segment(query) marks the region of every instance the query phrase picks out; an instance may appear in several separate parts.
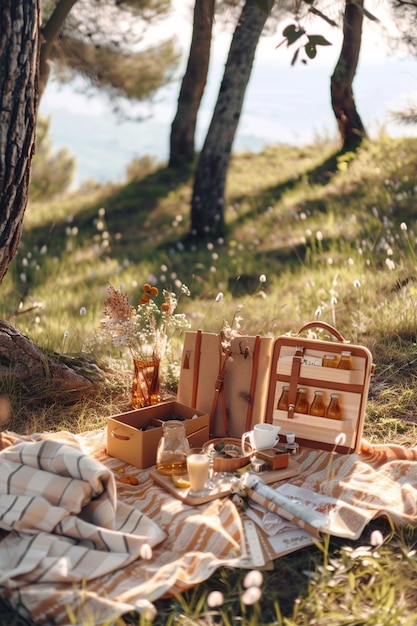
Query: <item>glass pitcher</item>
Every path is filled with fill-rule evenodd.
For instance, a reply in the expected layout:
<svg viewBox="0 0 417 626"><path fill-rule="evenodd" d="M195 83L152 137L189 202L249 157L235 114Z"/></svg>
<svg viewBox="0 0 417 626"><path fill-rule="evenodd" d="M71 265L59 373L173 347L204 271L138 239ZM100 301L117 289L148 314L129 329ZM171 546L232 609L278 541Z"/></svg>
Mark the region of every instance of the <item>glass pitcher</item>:
<svg viewBox="0 0 417 626"><path fill-rule="evenodd" d="M187 473L187 456L189 452L189 444L186 437L185 424L178 420L170 420L162 424L162 436L158 445L156 459L156 469L159 473L167 476L176 475L182 475Z"/></svg>

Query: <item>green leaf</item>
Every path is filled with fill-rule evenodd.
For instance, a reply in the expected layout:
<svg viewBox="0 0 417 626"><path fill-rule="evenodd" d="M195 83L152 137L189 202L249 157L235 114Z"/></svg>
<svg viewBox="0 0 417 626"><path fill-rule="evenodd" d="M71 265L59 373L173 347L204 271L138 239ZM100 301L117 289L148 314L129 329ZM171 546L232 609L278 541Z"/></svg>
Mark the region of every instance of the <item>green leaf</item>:
<svg viewBox="0 0 417 626"><path fill-rule="evenodd" d="M326 46L333 45L329 41L322 36L320 35L308 35L308 40L309 38L310 43L317 46L318 45Z"/></svg>
<svg viewBox="0 0 417 626"><path fill-rule="evenodd" d="M304 47L305 49L306 54L310 59L314 59L316 57L317 51L316 46L309 41Z"/></svg>
<svg viewBox="0 0 417 626"><path fill-rule="evenodd" d="M305 34L305 30L299 27L294 24L291 24L284 29L282 33L283 35L287 40L287 46L291 45L293 43L303 35Z"/></svg>

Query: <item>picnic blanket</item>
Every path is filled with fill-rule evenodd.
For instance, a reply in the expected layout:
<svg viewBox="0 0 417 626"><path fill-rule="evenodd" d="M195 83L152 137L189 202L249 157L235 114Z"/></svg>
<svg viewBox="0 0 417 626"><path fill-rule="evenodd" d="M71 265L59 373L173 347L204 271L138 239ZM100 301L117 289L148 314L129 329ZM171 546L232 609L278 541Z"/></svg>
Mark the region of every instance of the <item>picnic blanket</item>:
<svg viewBox="0 0 417 626"><path fill-rule="evenodd" d="M192 507L173 497L152 480L149 471L136 469L108 456L105 449L105 431L75 435L66 432L21 437L12 433L0 433L0 445L13 444L0 452L0 526L6 535L0 542L0 593L28 610L36 624L55 624L63 626L84 621L95 625L114 619L133 610L143 611L153 600L188 589L208 578L222 565L239 567L244 541L242 511L227 497ZM320 451L303 451L298 458L302 472L290 481L294 485L349 502L356 514L344 521L358 537L369 520L387 514L397 525L417 522L417 448L405 449L399 446L376 446L364 445L361 454L341 455ZM138 485L120 483L120 476L135 475ZM340 521L336 518L334 522L335 532ZM10 487L15 483L16 493Z"/></svg>

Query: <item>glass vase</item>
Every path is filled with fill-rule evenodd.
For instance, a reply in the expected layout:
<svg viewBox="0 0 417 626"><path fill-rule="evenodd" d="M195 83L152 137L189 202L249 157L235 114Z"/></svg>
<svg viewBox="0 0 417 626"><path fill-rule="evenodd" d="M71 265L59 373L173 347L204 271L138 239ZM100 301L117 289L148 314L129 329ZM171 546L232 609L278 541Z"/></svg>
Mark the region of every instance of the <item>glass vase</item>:
<svg viewBox="0 0 417 626"><path fill-rule="evenodd" d="M160 363L160 359L145 361L137 359L133 359L134 369L132 388L132 408L137 409L158 404L160 400L160 379L159 375Z"/></svg>

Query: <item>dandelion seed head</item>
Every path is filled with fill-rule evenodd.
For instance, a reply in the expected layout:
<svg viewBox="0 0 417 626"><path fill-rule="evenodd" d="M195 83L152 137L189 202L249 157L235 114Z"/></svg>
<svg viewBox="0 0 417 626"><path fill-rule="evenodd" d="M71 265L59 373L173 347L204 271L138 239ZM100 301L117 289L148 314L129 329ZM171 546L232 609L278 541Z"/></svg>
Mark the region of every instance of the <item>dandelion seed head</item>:
<svg viewBox="0 0 417 626"><path fill-rule="evenodd" d="M267 279L265 274L261 274L259 277L259 282L261 283L265 283Z"/></svg>
<svg viewBox="0 0 417 626"><path fill-rule="evenodd" d="M370 536L370 543L373 547L377 547L381 546L384 542L384 538L382 532L379 530L373 530Z"/></svg>
<svg viewBox="0 0 417 626"><path fill-rule="evenodd" d="M257 587L261 587L263 583L263 574L258 570L251 570L246 574L244 579L243 581L243 585L246 589L253 586Z"/></svg>
<svg viewBox="0 0 417 626"><path fill-rule="evenodd" d="M344 432L340 432L335 438L335 444L338 446L344 445L346 442L346 435Z"/></svg>
<svg viewBox="0 0 417 626"><path fill-rule="evenodd" d="M407 224L404 222L403 221L400 225L401 230L406 231L407 231Z"/></svg>
<svg viewBox="0 0 417 626"><path fill-rule="evenodd" d="M224 597L221 591L213 591L208 594L207 599L207 605L211 608L215 608L222 605L224 602Z"/></svg>
<svg viewBox="0 0 417 626"><path fill-rule="evenodd" d="M81 316L85 316L87 312L86 307L85 308L84 306L80 308L80 314Z"/></svg>
<svg viewBox="0 0 417 626"><path fill-rule="evenodd" d="M361 284L359 280L357 279L355 279L353 285L354 283L354 287L358 289L361 287Z"/></svg>
<svg viewBox="0 0 417 626"><path fill-rule="evenodd" d="M317 241L322 241L323 239L323 235L321 231L317 231L316 233L316 237Z"/></svg>
<svg viewBox="0 0 417 626"><path fill-rule="evenodd" d="M223 292L219 292L216 297L215 300L216 303L220 302L223 298L224 296Z"/></svg>
<svg viewBox="0 0 417 626"><path fill-rule="evenodd" d="M260 599L262 595L262 591L260 587L251 586L245 590L241 597L243 604L248 605L246 606L252 605L258 602Z"/></svg>

